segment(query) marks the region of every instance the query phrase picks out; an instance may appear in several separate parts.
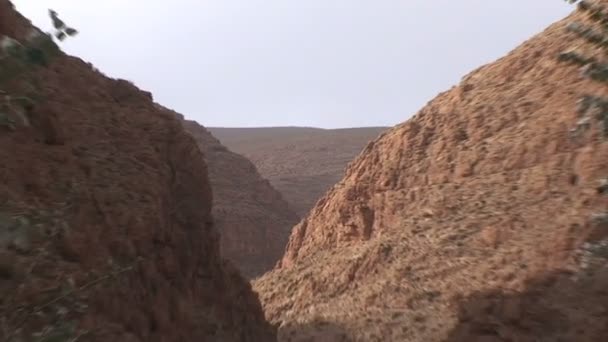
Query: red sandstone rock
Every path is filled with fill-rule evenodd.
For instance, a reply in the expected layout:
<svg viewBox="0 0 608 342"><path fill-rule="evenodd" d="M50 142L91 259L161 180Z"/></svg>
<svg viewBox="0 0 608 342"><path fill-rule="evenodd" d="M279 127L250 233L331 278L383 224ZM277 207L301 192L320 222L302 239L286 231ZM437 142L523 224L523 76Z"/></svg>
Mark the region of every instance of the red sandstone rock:
<svg viewBox="0 0 608 342"><path fill-rule="evenodd" d="M589 223L591 214L608 210L608 197L597 192L597 182L608 174L608 143L598 122L577 138L569 133L579 119L575 103L585 93L608 95L605 85L580 78L578 69L558 63L557 54L581 42L564 31L568 19L552 26L496 62L487 65L464 77L460 85L438 95L412 118L381 135L351 163L344 178L331 189L293 230L285 255L276 269L254 282L269 320L280 325L279 341L319 340L340 330L344 341L600 341L608 336L608 294L598 288L608 288L606 260L597 241L583 244L599 228Z"/></svg>
<svg viewBox="0 0 608 342"><path fill-rule="evenodd" d="M49 124L0 131L0 255L0 336L0 340L126 341L274 341L274 332L264 319L259 302L246 280L220 258L218 235L211 223L212 199L206 164L194 140L183 129L178 119L154 106L149 95L123 81L110 79L92 70L90 66L77 58L62 55L53 60L49 68L36 68L4 91L15 93L22 91L25 81L38 81L46 109L36 115L53 115ZM15 12L8 1L0 0L0 35L7 34L21 40L31 25Z"/></svg>

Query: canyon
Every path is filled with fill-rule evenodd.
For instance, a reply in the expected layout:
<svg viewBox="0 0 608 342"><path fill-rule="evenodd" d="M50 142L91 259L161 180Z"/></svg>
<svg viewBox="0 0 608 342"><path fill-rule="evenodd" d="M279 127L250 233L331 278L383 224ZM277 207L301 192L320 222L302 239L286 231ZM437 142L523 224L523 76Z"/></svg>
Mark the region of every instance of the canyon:
<svg viewBox="0 0 608 342"><path fill-rule="evenodd" d="M261 176L251 161L244 157L229 150L204 127L191 120L184 120L184 125L187 131L193 135L205 157L208 165L210 182L213 189L213 207L212 212L216 229L221 233L220 244L222 255L232 261L249 278L258 276L271 269L282 256L292 227L299 221L299 217L292 210L279 192L273 188L269 181Z"/></svg>
<svg viewBox="0 0 608 342"><path fill-rule="evenodd" d="M0 268L0 339L8 341L273 341L290 342L321 341L485 341L604 341L608 335L608 115L580 100L584 94L606 95L606 85L583 77L588 70L567 65L557 57L584 44L566 28L574 21L591 24L589 17L577 11L520 45L506 56L464 75L459 84L441 93L410 118L397 126L328 130L298 127L239 128L206 127L154 101L153 95L126 80L110 78L82 60L58 51L45 66L35 66L1 85L2 91L14 95L34 93L35 101L23 109L3 112L0 129ZM0 0L0 35L27 42L33 27L7 0ZM1 60L0 74L10 69Z"/></svg>
<svg viewBox="0 0 608 342"><path fill-rule="evenodd" d="M231 150L244 156L253 162L262 176L270 181L273 187L281 193L295 212L301 217L306 215L329 188L342 179L347 166L363 149L370 142L388 127L366 127L339 129L326 129L299 127L224 128L209 127L210 132Z"/></svg>
<svg viewBox="0 0 608 342"><path fill-rule="evenodd" d="M292 232L285 254L274 270L254 281L254 288L259 294L268 319L279 327L279 341L603 341L608 335L608 275L607 261L608 227L602 218L608 207L608 199L600 188L608 175L608 146L600 120L581 126L580 100L584 94L605 94L605 85L581 77L580 71L558 60L559 54L581 43L565 28L573 21L589 22L578 12L533 37L502 58L466 74L458 85L443 92L407 121L381 134L351 163L344 178L331 188Z"/></svg>
<svg viewBox="0 0 608 342"><path fill-rule="evenodd" d="M14 96L34 91L37 101L24 112L6 112L0 131L0 244L0 339L11 341L275 341L274 328L266 322L257 296L235 267L220 256L219 235L212 222L212 192L205 159L195 141L183 128L179 119L172 113L155 104L150 93L138 89L129 81L108 78L80 59L59 52L44 66L33 66L17 77L2 83L2 90ZM0 35L26 42L33 29L29 21L17 13L8 0L0 0ZM45 37L46 47L54 45Z"/></svg>

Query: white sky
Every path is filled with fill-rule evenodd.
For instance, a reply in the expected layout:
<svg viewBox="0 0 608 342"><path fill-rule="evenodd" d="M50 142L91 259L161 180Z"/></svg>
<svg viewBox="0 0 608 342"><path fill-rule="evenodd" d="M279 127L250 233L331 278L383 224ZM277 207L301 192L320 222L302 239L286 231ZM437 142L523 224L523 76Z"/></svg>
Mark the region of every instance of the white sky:
<svg viewBox="0 0 608 342"><path fill-rule="evenodd" d="M51 29L46 9L53 8L66 23L78 29L81 35L62 44L66 51L94 64L108 76L129 79L141 88L153 92L155 100L207 126L245 127L250 126L311 126L328 128L395 124L404 121L438 93L457 83L463 75L480 65L498 58L550 24L568 14L572 8L561 0L537 0L525 2L490 0L122 0L86 1L82 0L13 0L17 8L43 30Z"/></svg>

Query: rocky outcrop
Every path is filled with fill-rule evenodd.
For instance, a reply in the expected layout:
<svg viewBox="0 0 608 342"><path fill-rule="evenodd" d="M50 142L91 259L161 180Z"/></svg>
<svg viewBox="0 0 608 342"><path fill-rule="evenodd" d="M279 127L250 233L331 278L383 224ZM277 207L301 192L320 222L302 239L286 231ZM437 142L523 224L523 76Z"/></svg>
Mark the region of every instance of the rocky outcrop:
<svg viewBox="0 0 608 342"><path fill-rule="evenodd" d="M329 188L340 180L344 175L345 168L361 151L369 141L376 138L387 127L370 127L339 129L324 129L300 127L270 127L266 128L208 128L223 143L232 150L245 156L255 164L262 176L270 180L271 184L280 192L300 217L304 217Z"/></svg>
<svg viewBox="0 0 608 342"><path fill-rule="evenodd" d="M227 149L204 127L193 121L186 120L183 123L189 133L194 137L205 157L209 170L209 176L214 195L213 214L216 229L220 232L221 249L222 255L233 261L246 276L255 277L271 269L282 256L292 227L297 223L298 217L289 207L279 192L274 189L268 181L260 176L255 166L246 158Z"/></svg>
<svg viewBox="0 0 608 342"><path fill-rule="evenodd" d="M564 31L569 19L555 24L498 61L482 67L463 78L461 84L439 95L408 121L380 135L349 167L345 176L317 204L308 216L294 228L285 255L275 270L255 282L254 288L259 292L268 318L280 326L280 341L331 340L362 341L600 341L608 334L608 302L605 247L608 243L605 222L596 218L608 209L608 199L597 187L608 174L608 144L599 122L577 129L577 100L585 93L606 95L606 87L581 78L577 69L557 62L557 54L572 47L574 39Z"/></svg>
<svg viewBox="0 0 608 342"><path fill-rule="evenodd" d="M177 119L154 105L150 94L139 90L129 82L107 78L79 59L60 54L48 67L35 68L1 87L10 94L20 94L34 89L38 101L29 115L31 123L17 123L13 130L0 125L0 290L0 339L12 341L54 340L73 341L273 341L274 333L264 319L259 302L248 283L235 269L220 258L218 237L211 218L212 195L205 162L194 140L185 132ZM31 25L15 12L6 0L0 0L0 34L22 39Z"/></svg>

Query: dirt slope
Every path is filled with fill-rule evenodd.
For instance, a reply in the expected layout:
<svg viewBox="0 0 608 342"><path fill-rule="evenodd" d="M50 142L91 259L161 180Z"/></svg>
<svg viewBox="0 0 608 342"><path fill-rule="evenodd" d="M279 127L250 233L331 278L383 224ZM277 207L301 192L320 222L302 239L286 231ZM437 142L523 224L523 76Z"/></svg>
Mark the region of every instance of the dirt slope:
<svg viewBox="0 0 608 342"><path fill-rule="evenodd" d="M311 214L294 228L285 256L275 270L254 283L270 320L281 325L279 341L605 341L608 335L608 220L593 220L591 215L608 211L608 197L598 191L599 180L608 177L608 142L595 122L591 129L570 133L579 119L575 105L583 93L608 95L606 88L581 78L578 70L556 62L557 54L579 43L564 31L567 20L551 26L504 57L467 75L458 86L440 94L408 121L380 135L349 167L345 177L318 202Z"/></svg>
<svg viewBox="0 0 608 342"><path fill-rule="evenodd" d="M10 84L2 83L2 89L12 94L22 94L28 84L36 86L41 99L28 116L31 125L17 124L14 132L0 124L0 299L0 341L273 341L273 332L264 320L259 302L249 285L233 267L220 259L217 233L210 223L212 196L204 160L196 144L173 115L155 106L149 93L142 92L127 82L107 78L79 59L61 55L47 68L39 67ZM30 28L29 23L15 12L8 1L0 0L0 34L22 39Z"/></svg>
<svg viewBox="0 0 608 342"><path fill-rule="evenodd" d="M386 127L371 127L327 130L314 128L290 127L272 127L268 128L209 128L213 135L217 137L222 143L232 150L245 156L255 164L263 177L269 179L271 183L284 197L301 218L305 216L308 212L330 187L342 178L347 164L355 158L369 141L375 139Z"/></svg>
<svg viewBox="0 0 608 342"><path fill-rule="evenodd" d="M261 177L256 168L248 159L227 149L207 129L193 121L184 121L184 127L194 136L205 156L209 169L209 176L214 195L212 211L216 228L220 233L222 255L233 261L247 277L255 277L271 269L282 256L292 227L298 222L298 217L289 207L279 192L274 189L267 180Z"/></svg>

